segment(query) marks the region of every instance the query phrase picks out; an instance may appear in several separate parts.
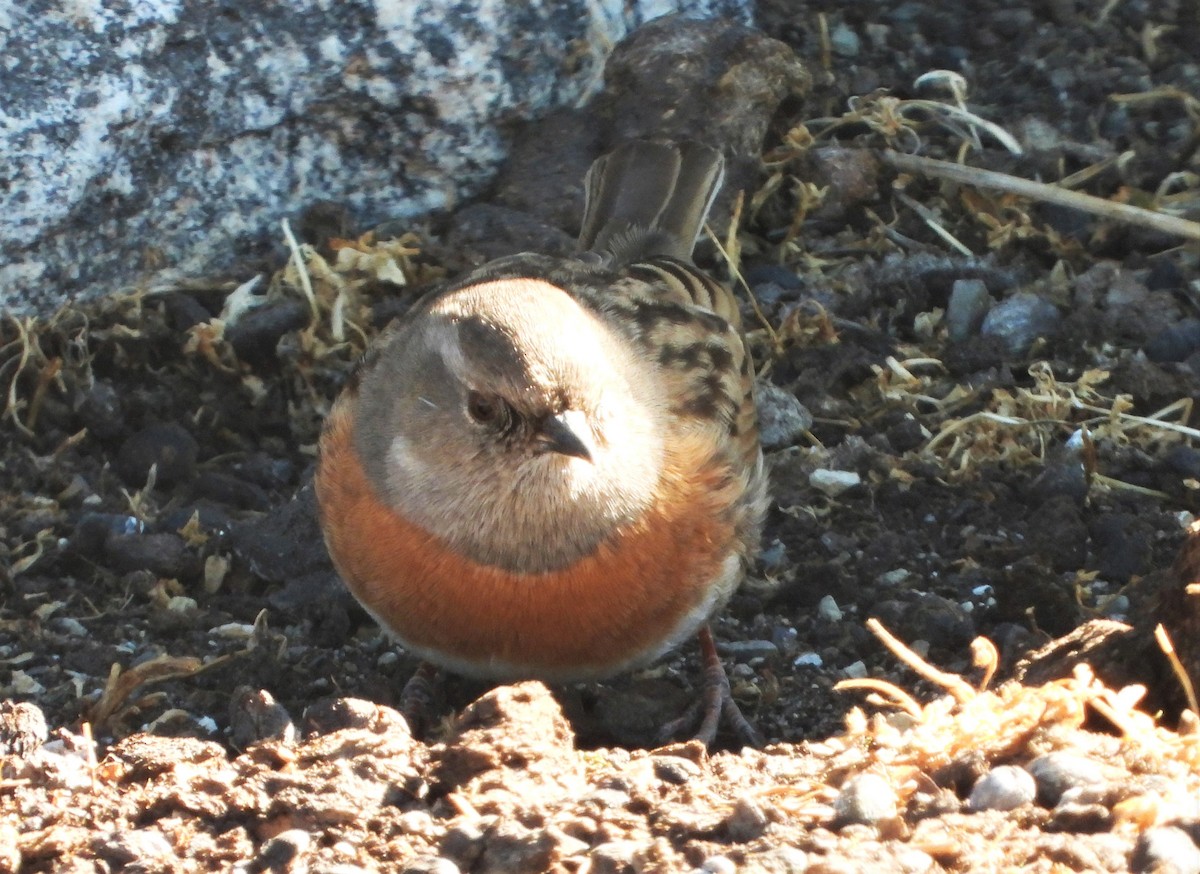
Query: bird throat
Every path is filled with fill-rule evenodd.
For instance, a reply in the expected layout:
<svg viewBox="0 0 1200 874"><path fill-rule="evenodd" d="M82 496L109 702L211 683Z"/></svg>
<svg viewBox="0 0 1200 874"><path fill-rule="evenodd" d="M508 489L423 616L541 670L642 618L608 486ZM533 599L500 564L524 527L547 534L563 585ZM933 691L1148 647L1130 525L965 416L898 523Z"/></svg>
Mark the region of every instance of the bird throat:
<svg viewBox="0 0 1200 874"><path fill-rule="evenodd" d="M474 477L468 467L458 476L444 477L439 485L424 483L420 494L393 488L387 502L406 518L453 547L455 552L481 565L518 573L538 574L568 567L637 523L653 504L662 460L645 457L619 468L605 468L605 459L593 461L552 455L528 461L522 471L493 472L486 482Z"/></svg>

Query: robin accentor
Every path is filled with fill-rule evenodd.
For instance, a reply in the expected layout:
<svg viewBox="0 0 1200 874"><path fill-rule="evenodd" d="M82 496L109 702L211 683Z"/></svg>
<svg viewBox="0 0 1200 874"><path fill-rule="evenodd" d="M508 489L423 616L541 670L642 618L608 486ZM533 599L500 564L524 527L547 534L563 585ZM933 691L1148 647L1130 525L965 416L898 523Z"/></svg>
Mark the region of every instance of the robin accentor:
<svg viewBox="0 0 1200 874"><path fill-rule="evenodd" d="M766 503L766 479L758 436L751 359L741 333L737 303L729 290L691 264L692 250L723 177L723 156L706 146L634 141L599 159L590 169L578 259L522 254L491 262L421 302L377 340L332 410L322 437L316 486L325 538L337 569L357 599L404 647L428 663L472 677L570 682L602 678L648 664L698 632L706 668L700 740L712 742L722 713L744 742L757 738L734 702L707 624L737 588L757 550Z"/></svg>

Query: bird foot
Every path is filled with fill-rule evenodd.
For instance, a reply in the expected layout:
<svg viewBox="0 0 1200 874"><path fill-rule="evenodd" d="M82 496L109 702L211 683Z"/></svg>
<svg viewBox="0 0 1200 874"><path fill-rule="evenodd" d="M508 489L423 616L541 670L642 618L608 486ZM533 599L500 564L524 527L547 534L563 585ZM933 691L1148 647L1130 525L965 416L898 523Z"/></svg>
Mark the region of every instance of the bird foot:
<svg viewBox="0 0 1200 874"><path fill-rule="evenodd" d="M763 747L765 741L761 734L743 714L732 696L729 680L718 654L709 628L705 626L698 632L704 669L704 685L703 696L690 705L683 715L663 726L659 734L659 741L665 743L690 726L700 717L700 726L693 738L710 747L715 739L722 719L742 746Z"/></svg>

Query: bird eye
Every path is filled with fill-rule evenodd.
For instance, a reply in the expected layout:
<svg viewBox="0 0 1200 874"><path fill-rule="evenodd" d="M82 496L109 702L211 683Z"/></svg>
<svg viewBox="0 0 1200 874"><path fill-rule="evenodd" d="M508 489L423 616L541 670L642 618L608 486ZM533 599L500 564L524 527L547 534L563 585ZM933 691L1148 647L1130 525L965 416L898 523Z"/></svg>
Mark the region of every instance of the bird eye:
<svg viewBox="0 0 1200 874"><path fill-rule="evenodd" d="M506 409L504 402L496 397L472 390L468 395L467 402L467 413L477 423L487 425L493 425L501 423L505 417Z"/></svg>

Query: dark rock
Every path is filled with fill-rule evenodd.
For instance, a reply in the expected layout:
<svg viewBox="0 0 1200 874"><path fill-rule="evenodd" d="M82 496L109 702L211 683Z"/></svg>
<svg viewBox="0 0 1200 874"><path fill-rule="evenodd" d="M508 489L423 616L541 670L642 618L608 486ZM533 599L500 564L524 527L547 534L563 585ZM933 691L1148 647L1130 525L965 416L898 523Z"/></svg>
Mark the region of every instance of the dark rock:
<svg viewBox="0 0 1200 874"><path fill-rule="evenodd" d="M240 360L259 365L269 362L275 358L277 344L282 337L307 325L311 317L310 306L304 301L293 298L282 298L250 310L239 317L236 322L227 326L224 336Z"/></svg>
<svg viewBox="0 0 1200 874"><path fill-rule="evenodd" d="M127 535L110 534L103 545L106 564L119 573L144 570L163 577L180 578L195 570L197 560L190 552L183 538L174 533L156 533Z"/></svg>
<svg viewBox="0 0 1200 874"><path fill-rule="evenodd" d="M156 466L155 485L163 487L168 487L191 478L194 473L198 450L198 443L187 430L175 423L149 425L127 439L120 448L114 461L114 468L125 483L134 488L145 487L151 466Z"/></svg>

